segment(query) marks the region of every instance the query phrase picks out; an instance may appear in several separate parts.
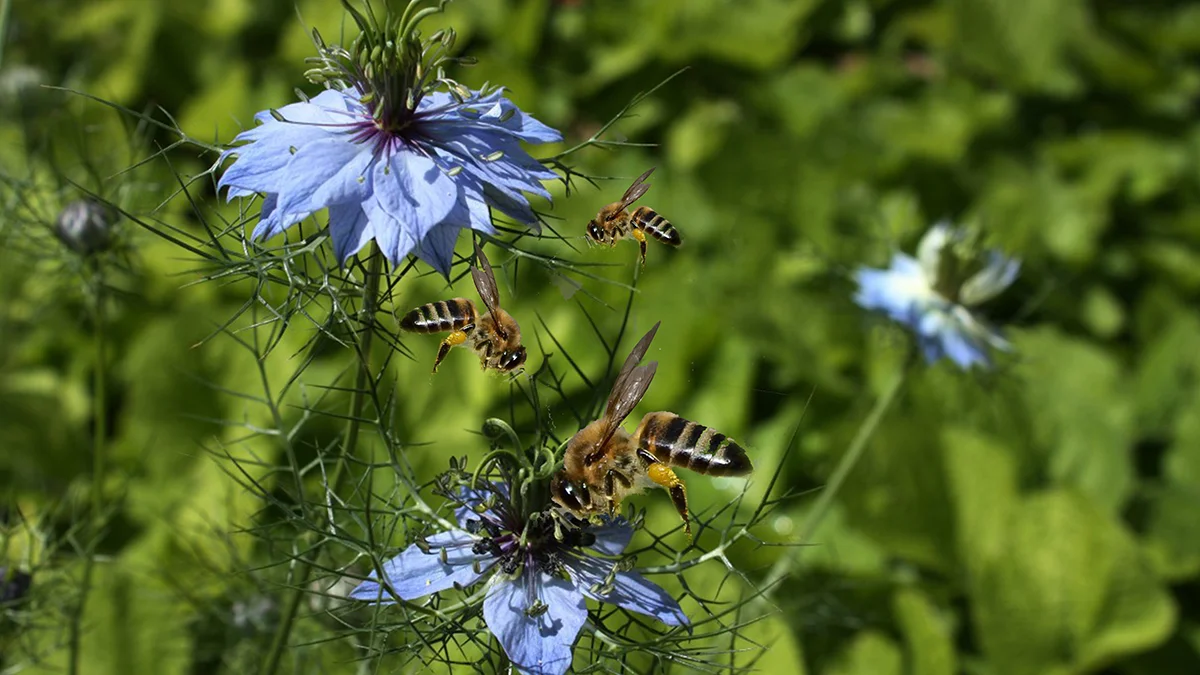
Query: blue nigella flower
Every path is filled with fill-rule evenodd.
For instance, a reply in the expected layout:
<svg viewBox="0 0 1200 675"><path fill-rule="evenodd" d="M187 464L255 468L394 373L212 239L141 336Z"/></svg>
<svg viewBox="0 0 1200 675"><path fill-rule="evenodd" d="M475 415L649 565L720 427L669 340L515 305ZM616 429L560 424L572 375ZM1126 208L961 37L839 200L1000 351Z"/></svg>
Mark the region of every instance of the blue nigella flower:
<svg viewBox="0 0 1200 675"><path fill-rule="evenodd" d="M975 364L990 366L988 346L1007 351L1012 347L1001 335L973 313L972 308L995 297L1013 282L1020 270L1020 262L1006 257L997 251L987 251L983 256L971 255L967 233L946 223L938 223L927 232L919 244L917 259L899 252L894 254L889 269L862 268L854 274L860 288L854 300L863 308L879 311L914 330L926 360L931 363L945 356L965 370Z"/></svg>
<svg viewBox="0 0 1200 675"><path fill-rule="evenodd" d="M260 125L239 134L234 141L245 143L224 152L221 159L236 156L217 184L228 189L228 199L263 193L262 211L252 237L259 239L275 236L321 209L328 209L329 232L340 264L374 240L393 266L412 252L447 277L458 232L465 227L489 234L494 233L489 206L521 223L534 226L539 222L524 193L551 196L540 182L557 176L524 150L519 142L542 143L561 141L561 134L518 109L499 89L473 91L439 74L454 32L444 30L423 44L414 26L432 9L411 16L405 11L406 24L380 27L372 17L353 14L363 31L350 50L317 42L321 67L309 72L309 78L331 87L311 99L254 115Z"/></svg>
<svg viewBox="0 0 1200 675"><path fill-rule="evenodd" d="M455 513L462 530L439 532L411 546L382 566L390 591L403 600L412 600L458 586L465 587L484 580L483 618L490 631L497 637L511 662L522 672L538 675L560 675L571 666L573 645L587 617L586 597L657 618L668 626L688 625L688 620L673 597L638 573L621 569L617 559L629 543L634 531L627 521L617 518L601 526L582 525L564 529L551 513L537 513L526 520L507 498L507 488L494 482L485 490L460 490L461 504ZM391 604L393 596L375 580L367 580L350 592L350 598Z"/></svg>

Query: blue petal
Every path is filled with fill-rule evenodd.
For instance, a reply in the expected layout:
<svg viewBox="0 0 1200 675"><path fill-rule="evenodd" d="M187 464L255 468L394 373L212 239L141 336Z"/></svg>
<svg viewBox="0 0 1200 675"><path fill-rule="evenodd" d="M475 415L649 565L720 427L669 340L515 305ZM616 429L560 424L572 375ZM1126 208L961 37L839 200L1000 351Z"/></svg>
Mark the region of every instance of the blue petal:
<svg viewBox="0 0 1200 675"><path fill-rule="evenodd" d="M368 202L392 220L400 230L395 238L391 238L384 250L392 263L398 265L403 257L436 225L444 220L459 200L461 189L429 158L414 152L398 152L386 161L377 161L373 173L373 190ZM375 215L368 209L368 213L375 221ZM382 230L376 226L377 237Z"/></svg>
<svg viewBox="0 0 1200 675"><path fill-rule="evenodd" d="M919 342L925 362L931 364L936 362L945 355L940 337L920 337Z"/></svg>
<svg viewBox="0 0 1200 675"><path fill-rule="evenodd" d="M498 482L492 482L489 490L466 487L460 488L458 496L463 505L455 508L455 515L458 522L463 529L470 529L473 522L481 521L485 516L498 523L499 521L494 514L488 513L482 516L476 509L488 503L489 499L495 498L497 502L496 508L500 508L499 500L506 500L508 496L508 486Z"/></svg>
<svg viewBox="0 0 1200 675"><path fill-rule="evenodd" d="M587 597L619 606L627 610L651 616L668 625L688 625L689 621L677 601L660 587L636 572L616 572L606 595L598 593L592 587L603 584L612 567L611 563L589 558L576 558L567 564L577 576L578 587Z"/></svg>
<svg viewBox="0 0 1200 675"><path fill-rule="evenodd" d="M262 203L260 214L260 220L264 218L269 218L276 209L278 202L278 195L272 193L264 196Z"/></svg>
<svg viewBox="0 0 1200 675"><path fill-rule="evenodd" d="M448 93L436 92L424 98L418 109L422 112L431 113L434 118L468 123L503 131L530 143L558 142L562 139L561 133L537 120L504 97L502 89L497 89L486 95L476 92L464 103L460 103Z"/></svg>
<svg viewBox="0 0 1200 675"><path fill-rule="evenodd" d="M218 189L224 187L237 188L240 194L247 192L279 192L282 186L287 184L287 168L293 158L293 152L311 143L329 138L331 134L323 127L276 123L259 127L256 131L265 130L271 132L260 136L255 142L231 150L237 157L234 163L227 168L218 182Z"/></svg>
<svg viewBox="0 0 1200 675"><path fill-rule="evenodd" d="M416 244L416 239L411 230L382 209L378 201L374 199L368 199L360 205L369 219L369 226L382 253L394 266L398 266Z"/></svg>
<svg viewBox="0 0 1200 675"><path fill-rule="evenodd" d="M880 270L865 268L858 270L855 275L859 290L855 297L856 302L866 309L882 311L892 319L903 322L909 320L915 305L926 301L931 293L928 289L926 280L919 265L914 259L902 254L893 257L891 267L886 270Z"/></svg>
<svg viewBox="0 0 1200 675"><path fill-rule="evenodd" d="M471 549L476 539L463 532L442 532L425 539L431 548L430 554L424 553L414 544L382 566L388 583L399 597L405 600L411 600L451 588L457 583L462 586L469 586L478 580L497 560L488 554L474 554ZM379 601L385 604L393 603L391 596L377 581L364 581L349 594L350 598L369 601ZM442 562L442 550L446 553L446 562ZM369 578L378 579L374 571ZM479 572L475 571L475 563L479 564Z"/></svg>
<svg viewBox="0 0 1200 675"><path fill-rule="evenodd" d="M298 149L286 169L287 181L279 189L280 227L286 228L329 204L354 200L361 202L369 190L365 176L373 160L369 151L342 136L328 138L310 143Z"/></svg>
<svg viewBox="0 0 1200 675"><path fill-rule="evenodd" d="M865 309L872 310L882 309L888 306L887 301L886 286L890 277L888 271L869 268L862 268L854 272L854 277L859 289L855 296L855 302Z"/></svg>
<svg viewBox="0 0 1200 675"><path fill-rule="evenodd" d="M515 195L525 192L531 192L549 198L549 192L541 185L541 181L554 179L558 176L525 152L517 142L493 131L463 129L461 125L445 124L430 124L425 131L435 148L441 150L443 157L452 157L486 183L494 184ZM493 156L498 152L502 153L497 157Z"/></svg>
<svg viewBox="0 0 1200 675"><path fill-rule="evenodd" d="M500 642L511 662L521 671L533 675L561 675L571 666L573 646L587 616L584 596L577 590L573 582L538 572L527 572L514 581L498 579L490 588L483 604L483 614L487 626ZM538 598L546 607L545 611L534 617L526 613Z"/></svg>
<svg viewBox="0 0 1200 675"><path fill-rule="evenodd" d="M277 195L271 194L270 197L276 197L276 203L272 203L272 208L268 211L264 208L259 220L252 232L252 239L259 240L268 239L282 233L286 228L281 217L283 213L276 207L277 199Z"/></svg>
<svg viewBox="0 0 1200 675"><path fill-rule="evenodd" d="M416 255L445 277L449 278L453 257L454 249L461 227L453 224L443 223L433 228L418 244L415 251Z"/></svg>
<svg viewBox="0 0 1200 675"><path fill-rule="evenodd" d="M358 104L341 92L328 89L309 101L290 104L276 111L285 121L277 120L269 110L258 113L256 117L262 124L237 135L233 141L249 143L229 149L221 154L221 161L231 155L237 155L237 160L223 174L217 188L228 187L235 189L228 197L243 196L248 192L278 192L289 177L285 171L292 158L292 153L312 142L328 138L332 135L341 135L344 126L352 117L346 112Z"/></svg>
<svg viewBox="0 0 1200 675"><path fill-rule="evenodd" d="M485 112L478 117L480 121L500 126L524 141L532 143L545 143L558 142L562 140L561 133L520 110L515 104L503 97L497 96L496 102Z"/></svg>
<svg viewBox="0 0 1200 675"><path fill-rule="evenodd" d="M919 262L914 258L906 254L897 252L893 254L889 266L889 271L894 274L907 278L915 279L923 279L928 283L931 278L927 275Z"/></svg>
<svg viewBox="0 0 1200 675"><path fill-rule="evenodd" d="M492 221L491 212L484 198L483 193L464 190L464 196L469 215L470 228L479 232L490 235L496 234L496 229Z"/></svg>
<svg viewBox="0 0 1200 675"><path fill-rule="evenodd" d="M538 217L532 209L525 198L519 195L515 196L503 193L489 184L484 190L486 202L517 222L532 226L538 226Z"/></svg>
<svg viewBox="0 0 1200 675"><path fill-rule="evenodd" d="M944 331L952 330L950 317L938 307L926 307L914 306L910 322L913 327L921 336L930 337L940 337Z"/></svg>
<svg viewBox="0 0 1200 675"><path fill-rule="evenodd" d="M944 352L956 365L965 370L977 363L988 365L989 361L985 347L970 338L961 331L952 328L948 328L941 333L941 339Z"/></svg>
<svg viewBox="0 0 1200 675"><path fill-rule="evenodd" d="M620 516L609 520L603 526L591 527L588 531L594 534L596 538L592 548L606 555L617 556L623 552L631 540L634 532L628 521Z"/></svg>
<svg viewBox="0 0 1200 675"><path fill-rule="evenodd" d="M259 193L253 190L245 189L234 186L228 186L227 195L227 201L230 201L235 198L242 197L251 197ZM218 191L221 187L221 181L218 181Z"/></svg>
<svg viewBox="0 0 1200 675"><path fill-rule="evenodd" d="M472 174L460 170L453 178L460 191L460 198L442 224L453 224L463 228L469 228L488 234L494 234L496 231L491 219L491 213L484 196L485 186ZM456 167L462 167L459 163L446 161L439 153L436 160L441 168L449 175Z"/></svg>
<svg viewBox="0 0 1200 675"><path fill-rule="evenodd" d="M333 125L345 124L351 115L362 114L362 107L357 92L352 89L343 90L327 89L307 101L295 102L274 110L261 111L255 115L255 119L264 124Z"/></svg>
<svg viewBox="0 0 1200 675"><path fill-rule="evenodd" d="M334 248L335 256L340 265L344 265L345 261L363 248L375 236L369 220L359 203L351 202L343 204L334 204L329 207L329 229Z"/></svg>

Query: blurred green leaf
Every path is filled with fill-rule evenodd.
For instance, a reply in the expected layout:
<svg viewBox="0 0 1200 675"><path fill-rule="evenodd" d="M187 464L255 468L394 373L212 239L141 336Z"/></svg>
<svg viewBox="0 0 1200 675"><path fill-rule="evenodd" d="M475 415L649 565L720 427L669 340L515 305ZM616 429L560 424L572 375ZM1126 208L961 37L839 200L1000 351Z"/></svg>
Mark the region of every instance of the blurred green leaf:
<svg viewBox="0 0 1200 675"><path fill-rule="evenodd" d="M984 650L997 672L1013 673L1083 672L1097 667L1121 655L1154 646L1164 640L1173 628L1177 611L1165 589L1157 583L1130 535L1087 501L1064 491L1051 491L1032 496L1009 510L1003 529L1007 547L1021 555L975 555L971 578L973 614Z"/></svg>
<svg viewBox="0 0 1200 675"><path fill-rule="evenodd" d="M1060 484L1075 487L1104 509L1115 513L1123 504L1133 485L1134 476L1129 454L1134 432L1134 409L1125 391L1126 384L1118 362L1109 354L1081 340L1064 336L1050 328L1025 332L1016 343L1020 353L1029 355L1017 368L1025 388L1025 401L1031 416L1034 442L1045 455L1045 471Z"/></svg>
<svg viewBox="0 0 1200 675"><path fill-rule="evenodd" d="M710 157L722 146L725 136L725 130L730 124L735 123L739 114L737 105L730 101L719 101L696 105L685 115L673 124L667 136L668 159L674 168L682 170L689 170Z"/></svg>
<svg viewBox="0 0 1200 675"><path fill-rule="evenodd" d="M864 531L893 553L940 571L949 572L955 565L953 513L948 502L943 464L937 460L936 438L930 438L924 425L898 422L894 419L884 424L878 435L884 439L873 442L847 482L841 498L855 527Z"/></svg>
<svg viewBox="0 0 1200 675"><path fill-rule="evenodd" d="M903 671L903 657L901 651L894 641L878 631L862 631L847 646L840 659L825 671L831 675L900 675Z"/></svg>
<svg viewBox="0 0 1200 675"><path fill-rule="evenodd" d="M919 591L912 589L901 589L894 595L893 606L900 629L905 637L908 662L906 672L925 675L952 675L957 672L952 626L945 612L941 610Z"/></svg>
<svg viewBox="0 0 1200 675"><path fill-rule="evenodd" d="M969 65L1001 79L1011 86L1042 90L1061 95L1076 91L1081 84L1067 66L1065 56L1069 42L1084 25L1082 3L1072 0L1045 2L1038 0L955 0L948 3L955 30L954 49L956 56Z"/></svg>

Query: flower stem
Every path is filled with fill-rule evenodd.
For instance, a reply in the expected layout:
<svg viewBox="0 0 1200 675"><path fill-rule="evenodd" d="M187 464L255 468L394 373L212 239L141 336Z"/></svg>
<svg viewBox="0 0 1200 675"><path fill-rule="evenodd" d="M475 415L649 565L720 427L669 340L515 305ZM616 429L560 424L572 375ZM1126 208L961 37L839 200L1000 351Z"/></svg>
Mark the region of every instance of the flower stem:
<svg viewBox="0 0 1200 675"><path fill-rule="evenodd" d="M360 431L366 389L371 376L370 353L373 340L375 316L378 308L379 285L382 274L383 254L372 244L370 251L363 287L362 304L359 315L360 331L356 345L355 359L358 365L341 449L334 469L329 480L328 489L336 492L350 457L356 448ZM259 671L261 675L274 675L277 671L301 602L312 571L312 565L298 558L296 573L268 654ZM311 546L310 557L315 560L321 552L320 543ZM306 545L314 532L310 532L302 540ZM308 546L302 545L297 550L305 550Z"/></svg>
<svg viewBox="0 0 1200 675"><path fill-rule="evenodd" d="M79 598L69 636L69 675L77 675L79 671L84 617L87 597L91 590L97 547L103 530L103 495L106 463L105 459L105 443L107 432L105 323L104 317L105 287L102 264L97 260L92 260L90 265L95 286L93 297L93 325L96 353L95 358L93 391L93 449L88 538Z"/></svg>
<svg viewBox="0 0 1200 675"><path fill-rule="evenodd" d="M330 488L336 492L348 462L348 458L352 456L356 447L360 431L362 412L367 385L372 376L370 361L370 353L373 340L375 316L378 310L379 285L382 272L383 254L372 244L366 273L359 319L361 332L356 347L356 355L359 365L351 395L351 399L345 433L341 450L330 481Z"/></svg>
<svg viewBox="0 0 1200 675"><path fill-rule="evenodd" d="M799 541L805 544L812 538L827 514L845 481L864 454L869 442L884 415L896 398L909 370L908 364L912 360L907 360L892 382L879 398L853 439L850 446L837 465L827 484L822 490L816 503L805 519L802 526ZM792 548L774 564L766 579L765 588L771 589L789 574L798 560L800 548Z"/></svg>

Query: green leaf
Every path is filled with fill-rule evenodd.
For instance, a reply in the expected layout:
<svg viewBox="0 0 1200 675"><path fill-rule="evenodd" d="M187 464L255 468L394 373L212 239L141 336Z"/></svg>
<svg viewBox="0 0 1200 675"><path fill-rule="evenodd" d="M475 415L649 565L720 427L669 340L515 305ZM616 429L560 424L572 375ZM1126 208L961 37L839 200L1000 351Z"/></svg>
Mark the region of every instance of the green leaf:
<svg viewBox="0 0 1200 675"><path fill-rule="evenodd" d="M1057 490L1036 495L1012 508L1002 530L1007 550L973 555L969 579L972 613L984 652L997 672L1018 675L1026 673L1076 672L1092 669L1122 655L1150 648L1168 637L1174 625L1176 610L1167 591L1155 580L1129 533L1083 498L1065 491Z"/></svg>
<svg viewBox="0 0 1200 675"><path fill-rule="evenodd" d="M883 547L894 554L949 573L955 565L953 513L949 505L943 466L930 442L927 421L899 420L894 416L890 422L885 422L845 485L841 501L845 505L850 525L866 533Z"/></svg>
<svg viewBox="0 0 1200 675"><path fill-rule="evenodd" d="M954 643L953 624L948 613L939 609L921 592L912 588L898 590L893 599L893 609L901 631L905 638L908 655L908 673L926 675L954 675L957 671Z"/></svg>
<svg viewBox="0 0 1200 675"><path fill-rule="evenodd" d="M1030 166L1003 158L997 158L986 173L982 194L968 216L986 223L1003 223L1006 231L1023 243L1021 247L1083 266L1095 258L1098 251L1100 237L1107 227L1109 217L1107 204L1084 192L1064 178L1056 167L1043 162Z"/></svg>
<svg viewBox="0 0 1200 675"><path fill-rule="evenodd" d="M1176 416L1194 403L1199 391L1196 383L1200 378L1200 320L1179 303L1167 309L1166 325L1156 325L1148 335L1139 355L1136 366L1133 399L1136 403L1139 425L1151 433L1166 433L1173 424Z"/></svg>
<svg viewBox="0 0 1200 675"><path fill-rule="evenodd" d="M794 632L788 622L781 617L772 617L757 624L755 633L764 636L764 644L771 645L760 657L752 661L739 659L740 664L762 672L784 672L804 675L808 672L805 666L802 644L794 636ZM757 652L748 652L744 656L757 655Z"/></svg>
<svg viewBox="0 0 1200 675"><path fill-rule="evenodd" d="M1144 538L1144 546L1148 557L1159 575L1166 579L1183 581L1200 573L1200 520L1197 516L1200 511L1200 485L1168 485L1147 491L1148 504Z"/></svg>
<svg viewBox="0 0 1200 675"><path fill-rule="evenodd" d="M1064 94L1077 89L1082 84L1066 66L1064 58L1069 39L1082 27L1083 11L1076 0L956 0L949 4L955 31L952 45L958 57L968 64L1013 86Z"/></svg>
<svg viewBox="0 0 1200 675"><path fill-rule="evenodd" d="M701 102L693 105L688 112L671 126L667 138L668 158L674 168L685 170L690 170L710 157L722 147L730 124L736 121L740 113L737 105L731 101L723 101Z"/></svg>
<svg viewBox="0 0 1200 675"><path fill-rule="evenodd" d="M1016 487L1017 475L1017 464L1011 453L994 440L967 429L952 427L942 433L942 453L954 520L959 555L967 569L972 569L991 559L1004 555L1010 549L1005 537L1005 527L1010 513L1018 498Z"/></svg>
<svg viewBox="0 0 1200 675"><path fill-rule="evenodd" d="M1045 328L1024 333L1016 343L1018 352L1027 356L1017 368L1025 389L1024 398L1033 428L1033 441L1043 454L1047 472L1060 484L1076 487L1110 512L1115 512L1123 505L1133 486L1134 477L1129 452L1134 437L1133 408L1119 364L1112 355L1085 341L1066 337L1051 329Z"/></svg>
<svg viewBox="0 0 1200 675"><path fill-rule="evenodd" d="M1082 319L1093 333L1102 338L1111 339L1124 327L1126 318L1124 309L1117 298L1110 292L1102 286L1094 286L1083 295L1081 311Z"/></svg>
<svg viewBox="0 0 1200 675"><path fill-rule="evenodd" d="M867 630L857 634L837 660L825 672L831 675L900 675L903 671L903 659L901 651L894 641L877 631Z"/></svg>

